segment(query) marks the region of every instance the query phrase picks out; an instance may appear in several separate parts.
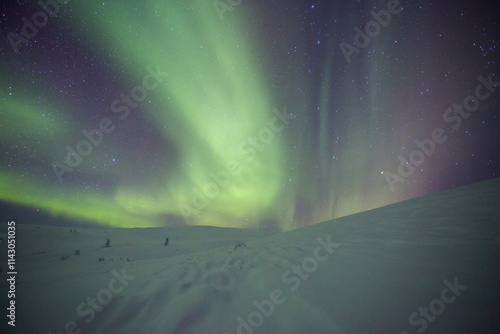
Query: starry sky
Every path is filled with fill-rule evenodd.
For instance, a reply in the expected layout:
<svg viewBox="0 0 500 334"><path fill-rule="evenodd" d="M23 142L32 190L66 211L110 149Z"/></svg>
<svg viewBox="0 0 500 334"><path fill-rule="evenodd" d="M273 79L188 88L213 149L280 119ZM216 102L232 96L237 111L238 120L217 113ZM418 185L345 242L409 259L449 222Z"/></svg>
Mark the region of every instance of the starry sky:
<svg viewBox="0 0 500 334"><path fill-rule="evenodd" d="M257 228L285 231L490 178L500 176L500 83L499 58L500 39L499 10L488 1L381 1L244 0L48 1L44 9L35 1L2 1L0 59L0 143L3 153L0 159L0 207L3 221L21 218L27 223L38 223L42 216L58 222L84 222L102 226L131 227L194 225Z"/></svg>

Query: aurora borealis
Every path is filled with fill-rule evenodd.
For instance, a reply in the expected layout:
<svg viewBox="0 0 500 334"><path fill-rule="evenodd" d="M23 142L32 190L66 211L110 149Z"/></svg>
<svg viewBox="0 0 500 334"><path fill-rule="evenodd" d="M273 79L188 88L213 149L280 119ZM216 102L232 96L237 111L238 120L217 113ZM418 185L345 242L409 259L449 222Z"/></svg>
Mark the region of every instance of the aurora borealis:
<svg viewBox="0 0 500 334"><path fill-rule="evenodd" d="M500 86L490 85L489 95L458 125L443 120L443 114L453 117L460 112L453 108L476 90L479 77L499 82L499 12L486 1L452 3L400 1L401 11L347 61L340 43L354 44L355 35L374 19L373 13L388 9L388 1L230 1L169 1L152 0L139 2L128 1L68 1L62 5L48 0L45 14L37 14L38 26L33 25L33 15L43 10L37 2L9 1L2 3L2 25L0 107L0 141L4 152L0 166L0 197L4 219L16 219L7 209L12 205L66 219L119 227L140 227L188 224L288 230L461 185L499 176L499 116ZM385 175L397 173L400 155L405 158L438 127L448 135L403 182L390 189Z"/></svg>

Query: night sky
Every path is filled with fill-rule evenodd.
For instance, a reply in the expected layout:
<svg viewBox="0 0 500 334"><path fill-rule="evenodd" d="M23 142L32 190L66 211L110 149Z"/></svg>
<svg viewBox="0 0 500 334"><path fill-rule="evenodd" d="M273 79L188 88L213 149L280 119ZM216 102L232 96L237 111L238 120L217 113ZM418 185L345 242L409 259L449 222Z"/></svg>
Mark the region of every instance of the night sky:
<svg viewBox="0 0 500 334"><path fill-rule="evenodd" d="M37 214L60 221L78 221L118 227L137 227L183 225L205 225L288 230L482 180L500 176L500 73L500 11L488 1L338 1L204 0L92 1L68 1L64 5L49 0L44 11L37 1L3 1L1 7L0 143L3 153L0 159L0 196L3 220L16 219L20 211L31 212L28 223L38 223Z"/></svg>

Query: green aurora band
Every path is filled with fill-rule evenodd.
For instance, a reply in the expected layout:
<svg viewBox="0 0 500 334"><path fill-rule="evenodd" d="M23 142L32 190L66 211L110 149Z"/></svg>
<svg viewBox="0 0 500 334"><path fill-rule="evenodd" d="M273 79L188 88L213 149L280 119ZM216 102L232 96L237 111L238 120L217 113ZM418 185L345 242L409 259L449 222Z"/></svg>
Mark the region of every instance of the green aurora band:
<svg viewBox="0 0 500 334"><path fill-rule="evenodd" d="M162 141L154 144L160 155L153 168L144 167L150 161L141 161L133 146L120 143L120 138L132 136L118 129L133 119L120 120L108 110L101 116L111 118L117 129L104 137L103 142L74 171L113 180L111 187L80 189L74 181L56 182L53 174L32 175L4 167L0 171L0 200L39 209L57 216L117 227L167 226L173 216L181 224L254 227L270 224L286 230L387 204L394 195L377 195L378 185L367 186L358 175L363 174L370 158L368 142L382 138L368 138L365 132L367 124L361 120L346 128L350 142L347 146L362 148L341 153L329 140L327 125L329 116L328 112L332 78L326 74L321 85L321 122L319 131L307 131L308 135L299 139L297 151L290 149L285 145L298 129L309 126L300 118L301 108L309 108L314 104L301 96L294 96L284 105L266 89L265 66L258 62L259 57L249 41L244 12L236 10L227 15L226 24L222 22L210 1L192 1L189 6L182 2L158 1L141 2L140 9L121 2L91 3L76 0L69 5L82 19L65 23L81 33L82 47L91 43L100 57L105 58L112 52L112 60L127 71L126 76L129 86L139 85L150 68L158 68L169 75L131 112L149 126L148 131L158 133ZM1 131L2 142L19 142L19 131L4 124L18 124L24 134L23 142L35 141L45 150L36 153L36 158L49 166L55 160L64 162L66 145L73 145L83 138L81 131L99 123L95 120L81 122L55 117L41 117L50 108L28 103L24 98L17 96L2 104L4 121ZM192 204L214 179L211 175L225 171L236 161L240 172L232 176L201 209ZM105 152L114 152L128 162L127 171L132 175L146 169L141 178L125 178L119 170L106 165ZM319 159L323 177L306 177L312 173L307 163L310 159ZM310 148L315 142L319 143L319 151L337 152L338 159L334 161ZM298 116L283 122L277 116L276 109ZM324 73L331 73L332 59L328 56L324 63ZM293 161L299 161L303 168L284 168ZM250 144L251 137L258 138L257 149ZM60 106L66 111L79 106ZM109 105L118 97L109 96ZM268 130L282 126L282 131ZM365 175L380 179L380 175ZM57 20L66 20L62 14ZM81 22L93 23L89 27Z"/></svg>

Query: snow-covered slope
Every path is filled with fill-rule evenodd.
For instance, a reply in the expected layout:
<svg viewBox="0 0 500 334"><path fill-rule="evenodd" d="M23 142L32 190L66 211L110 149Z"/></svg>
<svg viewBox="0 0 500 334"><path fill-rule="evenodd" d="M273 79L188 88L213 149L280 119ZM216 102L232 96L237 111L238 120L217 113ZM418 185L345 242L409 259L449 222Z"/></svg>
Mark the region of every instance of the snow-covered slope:
<svg viewBox="0 0 500 334"><path fill-rule="evenodd" d="M229 333L495 333L500 323L500 179L494 179L284 233L271 234L260 231L207 227L191 227L132 229L98 229L58 227L29 225L17 222L16 330L20 333ZM6 291L4 260L5 252L2 256L2 291ZM109 238L111 247L103 247ZM170 244L163 245L167 236Z"/></svg>

